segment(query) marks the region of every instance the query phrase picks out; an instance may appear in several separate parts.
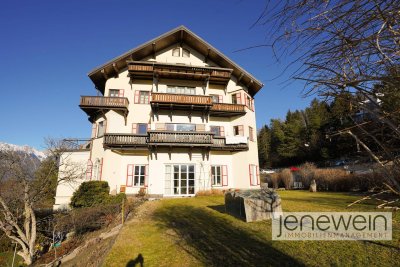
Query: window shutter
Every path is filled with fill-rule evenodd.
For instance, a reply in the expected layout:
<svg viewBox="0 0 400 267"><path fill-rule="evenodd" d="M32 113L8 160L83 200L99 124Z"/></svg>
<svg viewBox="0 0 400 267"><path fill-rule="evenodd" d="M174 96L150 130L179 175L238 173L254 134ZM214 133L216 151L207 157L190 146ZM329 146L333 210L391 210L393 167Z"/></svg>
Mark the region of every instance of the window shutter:
<svg viewBox="0 0 400 267"><path fill-rule="evenodd" d="M242 104L241 97L241 93L236 93L236 96L237 104Z"/></svg>
<svg viewBox="0 0 400 267"><path fill-rule="evenodd" d="M253 180L252 177L253 179L252 174L252 166L253 165L249 164L249 173L250 185L253 185Z"/></svg>
<svg viewBox="0 0 400 267"><path fill-rule="evenodd" d="M139 102L140 91L136 90L135 92L134 101L135 104L138 104Z"/></svg>
<svg viewBox="0 0 400 267"><path fill-rule="evenodd" d="M260 181L259 170L259 166L257 165L255 165L257 178L257 185L260 185Z"/></svg>
<svg viewBox="0 0 400 267"><path fill-rule="evenodd" d="M92 132L91 136L92 138L96 138L97 126L97 124L95 123L93 123L92 128Z"/></svg>
<svg viewBox="0 0 400 267"><path fill-rule="evenodd" d="M242 95L244 96L244 101L245 107L246 105L249 109L248 100L246 94Z"/></svg>
<svg viewBox="0 0 400 267"><path fill-rule="evenodd" d="M195 128L196 126L196 131L205 131L205 125L203 124L196 124Z"/></svg>
<svg viewBox="0 0 400 267"><path fill-rule="evenodd" d="M151 124L149 122L147 125L147 131L150 131L151 129Z"/></svg>
<svg viewBox="0 0 400 267"><path fill-rule="evenodd" d="M89 159L87 163L86 176L86 180L91 180L92 176L92 174L93 164L91 160Z"/></svg>
<svg viewBox="0 0 400 267"><path fill-rule="evenodd" d="M103 157L100 162L99 170L100 168L99 178L100 182L102 179L103 165Z"/></svg>
<svg viewBox="0 0 400 267"><path fill-rule="evenodd" d="M220 136L225 136L224 127L225 126L220 126Z"/></svg>
<svg viewBox="0 0 400 267"><path fill-rule="evenodd" d="M222 165L222 186L228 186L228 176L227 165Z"/></svg>
<svg viewBox="0 0 400 267"><path fill-rule="evenodd" d="M104 128L103 135L106 133L107 133L107 120L104 120L103 125L103 130Z"/></svg>
<svg viewBox="0 0 400 267"><path fill-rule="evenodd" d="M119 91L119 97L124 97L124 91L125 90L121 89Z"/></svg>
<svg viewBox="0 0 400 267"><path fill-rule="evenodd" d="M224 96L220 95L218 97L218 103L223 103L223 97Z"/></svg>
<svg viewBox="0 0 400 267"><path fill-rule="evenodd" d="M127 167L127 171L126 186L132 187L133 185L134 168L134 165L132 164L128 164Z"/></svg>
<svg viewBox="0 0 400 267"><path fill-rule="evenodd" d="M253 134L253 128L249 126L249 139L250 141L254 141Z"/></svg>
<svg viewBox="0 0 400 267"><path fill-rule="evenodd" d="M137 124L136 123L132 123L132 134L136 134L137 132Z"/></svg>
<svg viewBox="0 0 400 267"><path fill-rule="evenodd" d="M148 175L149 171L148 164L146 164L145 167L145 175L144 186L147 187L148 185Z"/></svg>
<svg viewBox="0 0 400 267"><path fill-rule="evenodd" d="M211 182L210 183L212 187L214 183L214 176L212 172L213 166L212 164L210 167L210 174Z"/></svg>
<svg viewBox="0 0 400 267"><path fill-rule="evenodd" d="M244 136L244 132L243 125L238 125L238 129L239 133L240 136Z"/></svg>

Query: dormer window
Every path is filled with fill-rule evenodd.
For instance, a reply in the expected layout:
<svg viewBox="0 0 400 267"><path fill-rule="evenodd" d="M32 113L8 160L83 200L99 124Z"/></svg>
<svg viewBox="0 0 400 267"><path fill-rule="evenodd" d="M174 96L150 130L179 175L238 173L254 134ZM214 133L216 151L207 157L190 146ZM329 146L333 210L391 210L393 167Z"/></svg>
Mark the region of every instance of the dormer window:
<svg viewBox="0 0 400 267"><path fill-rule="evenodd" d="M182 51L182 57L184 57L189 58L190 56L190 51L187 49L183 48Z"/></svg>
<svg viewBox="0 0 400 267"><path fill-rule="evenodd" d="M176 49L175 47L172 51L172 56L176 57L180 57L180 49L178 46Z"/></svg>

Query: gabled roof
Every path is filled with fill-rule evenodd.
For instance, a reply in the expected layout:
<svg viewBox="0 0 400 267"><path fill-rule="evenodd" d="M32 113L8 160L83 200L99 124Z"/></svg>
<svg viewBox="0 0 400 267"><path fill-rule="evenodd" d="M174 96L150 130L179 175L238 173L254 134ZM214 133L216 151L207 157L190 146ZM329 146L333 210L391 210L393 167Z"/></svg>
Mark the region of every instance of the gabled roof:
<svg viewBox="0 0 400 267"><path fill-rule="evenodd" d="M238 79L240 83L248 87L249 93L253 96L262 88L263 84L253 76L208 43L198 36L184 26L180 26L172 30L131 50L92 70L88 75L95 85L97 89L104 94L106 80L118 74L119 70L127 68L127 61L138 61L150 56L154 55L158 52L176 43L182 43L196 50L200 53L206 56L206 58L216 63L223 68L233 69L232 75Z"/></svg>

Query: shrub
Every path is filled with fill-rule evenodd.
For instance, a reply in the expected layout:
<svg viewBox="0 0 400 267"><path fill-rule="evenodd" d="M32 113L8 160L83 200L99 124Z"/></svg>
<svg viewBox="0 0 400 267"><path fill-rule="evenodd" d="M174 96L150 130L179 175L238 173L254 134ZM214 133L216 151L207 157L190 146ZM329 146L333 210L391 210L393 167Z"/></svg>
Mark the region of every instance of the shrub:
<svg viewBox="0 0 400 267"><path fill-rule="evenodd" d="M273 173L269 175L273 188L276 189L279 187L280 181L280 177L279 173Z"/></svg>
<svg viewBox="0 0 400 267"><path fill-rule="evenodd" d="M75 208L90 207L98 205L107 202L109 197L109 193L110 189L107 182L103 181L91 181L87 182L83 182L79 187L78 190L74 192L71 201L71 207Z"/></svg>
<svg viewBox="0 0 400 267"><path fill-rule="evenodd" d="M298 174L297 174L300 178L300 180L305 188L309 188L312 179L313 181L314 177L315 171L317 169L315 165L316 164L305 162L307 163L302 164L299 168Z"/></svg>
<svg viewBox="0 0 400 267"><path fill-rule="evenodd" d="M293 177L292 173L290 169L283 169L279 174L280 180L282 181L285 188L286 189L291 189L293 185Z"/></svg>

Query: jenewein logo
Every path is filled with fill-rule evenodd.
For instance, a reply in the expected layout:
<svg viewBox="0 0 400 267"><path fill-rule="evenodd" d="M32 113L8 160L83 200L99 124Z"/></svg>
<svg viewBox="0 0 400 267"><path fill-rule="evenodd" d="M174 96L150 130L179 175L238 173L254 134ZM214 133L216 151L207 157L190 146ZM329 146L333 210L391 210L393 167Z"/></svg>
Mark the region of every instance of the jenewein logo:
<svg viewBox="0 0 400 267"><path fill-rule="evenodd" d="M281 213L272 220L272 239L275 240L392 240L392 213L390 212L302 212L293 212L291 213Z"/></svg>

